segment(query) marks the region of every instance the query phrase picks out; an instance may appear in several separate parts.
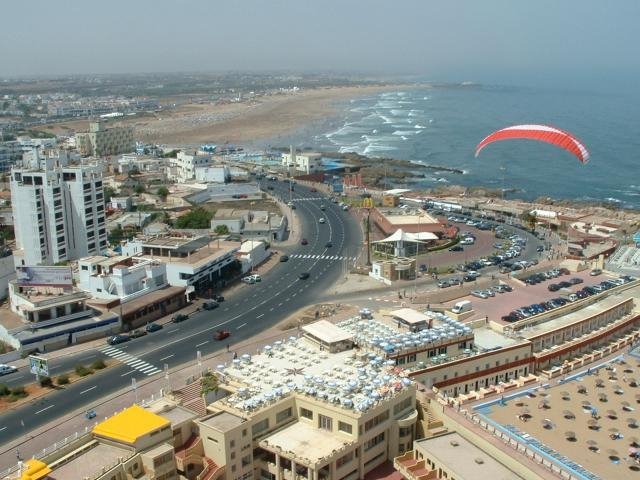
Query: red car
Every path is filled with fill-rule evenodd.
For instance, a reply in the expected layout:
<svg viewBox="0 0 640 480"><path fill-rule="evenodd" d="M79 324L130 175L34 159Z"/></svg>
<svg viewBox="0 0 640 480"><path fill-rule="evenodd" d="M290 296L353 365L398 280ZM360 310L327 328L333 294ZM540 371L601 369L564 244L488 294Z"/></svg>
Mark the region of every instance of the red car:
<svg viewBox="0 0 640 480"><path fill-rule="evenodd" d="M308 244L308 240L305 238L304 237L301 241L301 245L306 245Z"/></svg>
<svg viewBox="0 0 640 480"><path fill-rule="evenodd" d="M230 332L226 330L217 330L214 335L214 339L218 341L224 340L230 336Z"/></svg>

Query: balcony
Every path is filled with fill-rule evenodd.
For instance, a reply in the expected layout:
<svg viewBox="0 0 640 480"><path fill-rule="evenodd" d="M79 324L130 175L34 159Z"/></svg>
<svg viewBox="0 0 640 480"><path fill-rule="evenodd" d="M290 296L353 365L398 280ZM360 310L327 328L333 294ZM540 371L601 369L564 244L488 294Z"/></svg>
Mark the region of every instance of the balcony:
<svg viewBox="0 0 640 480"><path fill-rule="evenodd" d="M438 480L437 471L428 469L424 460L419 460L415 458L415 452L411 450L398 457L394 458L394 466L398 472L402 474L406 479L413 480Z"/></svg>

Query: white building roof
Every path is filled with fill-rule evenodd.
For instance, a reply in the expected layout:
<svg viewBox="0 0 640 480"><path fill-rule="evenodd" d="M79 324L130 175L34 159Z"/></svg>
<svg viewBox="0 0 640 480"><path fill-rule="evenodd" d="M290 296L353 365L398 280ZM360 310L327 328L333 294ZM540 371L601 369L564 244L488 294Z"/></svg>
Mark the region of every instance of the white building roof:
<svg viewBox="0 0 640 480"><path fill-rule="evenodd" d="M334 324L326 320L321 320L302 327L303 331L309 334L320 341L327 344L331 344L352 339L352 335L348 332Z"/></svg>
<svg viewBox="0 0 640 480"><path fill-rule="evenodd" d="M239 251L239 253L250 253L254 251L255 249L260 247L265 242L254 240L247 240L249 241L244 241L241 245Z"/></svg>
<svg viewBox="0 0 640 480"><path fill-rule="evenodd" d="M391 314L393 317L398 318L408 324L412 324L425 323L429 321L430 317L413 309L409 308L404 308L392 311Z"/></svg>

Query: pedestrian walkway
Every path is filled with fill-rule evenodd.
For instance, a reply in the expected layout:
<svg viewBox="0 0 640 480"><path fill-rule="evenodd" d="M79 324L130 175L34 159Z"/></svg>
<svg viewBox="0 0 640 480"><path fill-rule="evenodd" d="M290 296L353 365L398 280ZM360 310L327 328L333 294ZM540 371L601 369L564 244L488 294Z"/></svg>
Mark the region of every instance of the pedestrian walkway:
<svg viewBox="0 0 640 480"><path fill-rule="evenodd" d="M297 197L299 198L293 198L292 200L293 202L304 201L320 201L324 200L325 201L329 201L329 199L325 197L319 197L303 198Z"/></svg>
<svg viewBox="0 0 640 480"><path fill-rule="evenodd" d="M146 362L117 348L111 346L107 346L99 349L104 354L117 360L127 365L133 369L141 372L149 376L151 376L161 372L161 370Z"/></svg>
<svg viewBox="0 0 640 480"><path fill-rule="evenodd" d="M308 259L331 260L344 260L355 261L358 257L351 257L335 255L331 256L332 255L318 255L298 254L294 254L289 256L290 259Z"/></svg>

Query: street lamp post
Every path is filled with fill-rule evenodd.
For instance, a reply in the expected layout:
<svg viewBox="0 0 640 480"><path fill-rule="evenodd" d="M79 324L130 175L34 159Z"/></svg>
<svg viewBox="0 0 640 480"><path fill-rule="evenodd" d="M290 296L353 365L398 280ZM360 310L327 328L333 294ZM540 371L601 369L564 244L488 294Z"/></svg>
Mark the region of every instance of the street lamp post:
<svg viewBox="0 0 640 480"><path fill-rule="evenodd" d="M366 241L367 257L367 261L366 265L369 267L371 266L370 249L370 219L371 209L367 207L366 234Z"/></svg>

